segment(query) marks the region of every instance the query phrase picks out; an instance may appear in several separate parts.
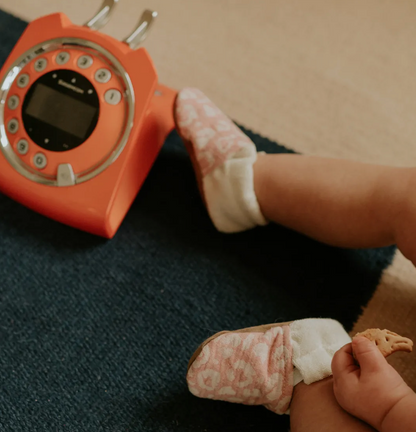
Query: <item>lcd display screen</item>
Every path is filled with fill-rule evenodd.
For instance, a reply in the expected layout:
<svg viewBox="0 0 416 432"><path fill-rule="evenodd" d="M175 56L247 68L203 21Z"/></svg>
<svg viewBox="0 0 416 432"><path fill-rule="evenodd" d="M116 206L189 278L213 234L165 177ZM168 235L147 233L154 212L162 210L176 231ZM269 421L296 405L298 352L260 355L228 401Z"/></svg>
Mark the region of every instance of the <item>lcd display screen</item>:
<svg viewBox="0 0 416 432"><path fill-rule="evenodd" d="M97 108L69 96L41 83L38 83L25 110L25 114L29 115L37 119L63 131L84 140L97 113Z"/></svg>

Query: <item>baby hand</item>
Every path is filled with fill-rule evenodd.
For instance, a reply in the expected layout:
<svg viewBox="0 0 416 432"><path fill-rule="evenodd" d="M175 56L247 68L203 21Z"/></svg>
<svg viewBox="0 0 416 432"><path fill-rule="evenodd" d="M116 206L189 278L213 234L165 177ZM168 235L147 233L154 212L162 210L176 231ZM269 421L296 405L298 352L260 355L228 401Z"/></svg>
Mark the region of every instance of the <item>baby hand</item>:
<svg viewBox="0 0 416 432"><path fill-rule="evenodd" d="M332 367L334 382L334 394L340 406L348 412L366 422L380 431L386 417L400 401L414 395L413 391L409 388L398 373L386 360L375 345L365 337L357 337L349 344L340 349L335 355L332 362ZM359 364L357 365L352 355L352 348Z"/></svg>

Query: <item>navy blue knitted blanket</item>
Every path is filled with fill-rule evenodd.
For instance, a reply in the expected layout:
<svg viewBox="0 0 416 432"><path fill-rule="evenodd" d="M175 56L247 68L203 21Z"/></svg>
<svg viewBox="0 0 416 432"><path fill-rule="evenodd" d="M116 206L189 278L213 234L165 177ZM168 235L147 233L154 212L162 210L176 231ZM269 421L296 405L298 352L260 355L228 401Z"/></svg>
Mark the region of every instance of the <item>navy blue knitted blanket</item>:
<svg viewBox="0 0 416 432"><path fill-rule="evenodd" d="M0 199L0 431L30 432L215 431L287 431L288 417L275 415L265 409L198 399L188 392L185 379L188 359L203 340L217 331L310 317L329 317L339 320L349 330L374 292L383 270L391 261L395 248L359 251L331 248L274 224L236 235L222 235L214 229L201 202L188 156L178 134L171 133L156 163L115 238L107 241L54 222L27 209L4 196ZM4 61L27 24L0 11L0 63ZM277 153L290 151L245 129L261 151Z"/></svg>

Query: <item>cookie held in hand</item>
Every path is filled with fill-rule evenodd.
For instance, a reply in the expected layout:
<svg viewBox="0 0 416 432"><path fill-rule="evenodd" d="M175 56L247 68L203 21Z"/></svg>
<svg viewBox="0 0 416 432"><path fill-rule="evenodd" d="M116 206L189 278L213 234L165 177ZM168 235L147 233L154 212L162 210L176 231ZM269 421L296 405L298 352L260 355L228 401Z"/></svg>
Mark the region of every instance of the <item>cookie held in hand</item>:
<svg viewBox="0 0 416 432"><path fill-rule="evenodd" d="M382 330L378 329L368 329L363 332L358 333L353 337L361 336L365 337L370 340L374 342L385 358L397 351L412 352L413 346L413 342L410 338L403 337L393 332L386 329ZM353 354L354 358L355 358L354 352Z"/></svg>

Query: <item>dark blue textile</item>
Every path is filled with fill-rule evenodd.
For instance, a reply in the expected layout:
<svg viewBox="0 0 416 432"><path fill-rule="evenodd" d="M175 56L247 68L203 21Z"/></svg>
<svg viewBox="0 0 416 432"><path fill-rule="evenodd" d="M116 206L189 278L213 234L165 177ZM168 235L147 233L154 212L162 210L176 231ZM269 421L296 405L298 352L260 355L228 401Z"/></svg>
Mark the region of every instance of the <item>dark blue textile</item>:
<svg viewBox="0 0 416 432"><path fill-rule="evenodd" d="M287 431L288 416L279 417L260 407L250 407L198 399L188 393L185 380L188 359L203 340L217 331L308 317L331 317L339 320L349 329L375 290L382 271L391 261L395 248L360 251L330 248L274 224L237 235L224 235L215 231L200 200L189 159L177 134L171 133L150 175L115 238L107 241L51 221L0 195L0 430L17 432L179 431ZM22 21L0 11L0 62L4 60L26 25ZM284 152L288 150L246 130L261 151Z"/></svg>

